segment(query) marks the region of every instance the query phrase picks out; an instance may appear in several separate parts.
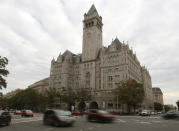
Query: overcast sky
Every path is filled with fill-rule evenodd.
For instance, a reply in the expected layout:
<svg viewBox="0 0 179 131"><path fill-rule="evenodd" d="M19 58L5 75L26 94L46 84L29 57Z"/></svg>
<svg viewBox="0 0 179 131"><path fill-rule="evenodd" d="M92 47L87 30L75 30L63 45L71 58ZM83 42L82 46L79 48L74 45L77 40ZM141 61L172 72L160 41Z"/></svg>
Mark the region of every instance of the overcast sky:
<svg viewBox="0 0 179 131"><path fill-rule="evenodd" d="M88 11L92 4L94 3L99 13L103 19L103 45L107 47L116 36L122 41L129 41L129 45L136 53L141 65L145 65L149 69L152 79L152 83L153 87L160 87L164 94L164 104L174 104L179 98L179 0L0 0L0 56L6 56L9 60L8 68L10 73L7 79L8 84L7 89L3 89L2 92L6 93L17 88L27 88L27 86L37 81L49 76L50 70L50 64L52 59L57 57L61 51L62 54L67 49L74 53L82 53L82 22L84 13Z"/></svg>

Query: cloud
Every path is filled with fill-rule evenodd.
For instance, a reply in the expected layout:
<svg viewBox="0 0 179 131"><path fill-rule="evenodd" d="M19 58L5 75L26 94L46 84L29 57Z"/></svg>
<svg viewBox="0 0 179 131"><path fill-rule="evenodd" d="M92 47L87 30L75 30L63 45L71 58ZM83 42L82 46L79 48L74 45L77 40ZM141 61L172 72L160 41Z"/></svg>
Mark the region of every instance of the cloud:
<svg viewBox="0 0 179 131"><path fill-rule="evenodd" d="M99 13L103 19L103 45L108 46L116 36L122 41L129 41L129 45L137 54L137 56L142 65L146 65L149 70L152 77L153 86L157 86L161 88L164 93L164 100L168 103L175 103L175 101L179 99L178 97L179 59L177 56L179 56L179 40L178 36L179 32L179 27L178 0L173 0L169 1L165 0L152 0L148 1L142 0L131 0L127 1L119 0L99 0L95 1L89 0L76 0L75 2L72 0L36 0L32 2L31 0L0 0L0 55L8 57L9 61L8 69L10 70L10 74L7 79L8 83L8 88L2 91L5 93L16 88L26 88L29 84L49 76L50 68L50 63L53 57L57 57L60 52L63 52L67 49L75 53L82 53L82 22L84 13L88 11L91 5L94 3Z"/></svg>

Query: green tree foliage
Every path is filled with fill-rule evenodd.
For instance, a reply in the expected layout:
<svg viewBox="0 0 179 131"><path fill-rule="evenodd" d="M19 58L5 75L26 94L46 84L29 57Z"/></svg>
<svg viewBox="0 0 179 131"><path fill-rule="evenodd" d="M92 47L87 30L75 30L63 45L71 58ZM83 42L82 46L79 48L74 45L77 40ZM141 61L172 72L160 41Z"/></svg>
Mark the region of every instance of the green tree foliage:
<svg viewBox="0 0 179 131"><path fill-rule="evenodd" d="M121 81L117 88L113 90L113 93L115 97L114 96L114 100L117 101L117 98L120 105L121 104L127 104L128 106L129 111L130 113L130 109L132 105L134 109L135 110L137 106L139 106L142 102L144 98L144 89L142 84L132 79L130 79L126 81Z"/></svg>
<svg viewBox="0 0 179 131"><path fill-rule="evenodd" d="M78 102L82 101L80 100L87 101L91 100L91 96L92 97L89 91L84 89L85 88L81 88L81 89L76 91L73 93L75 97L75 100Z"/></svg>
<svg viewBox="0 0 179 131"><path fill-rule="evenodd" d="M46 99L46 103L50 108L54 107L56 102L57 98L60 98L60 92L57 91L56 88L50 87L47 89L46 89L45 93Z"/></svg>
<svg viewBox="0 0 179 131"><path fill-rule="evenodd" d="M171 110L170 106L168 105L164 105L165 112L169 112L167 111Z"/></svg>
<svg viewBox="0 0 179 131"><path fill-rule="evenodd" d="M9 74L9 72L6 68L6 67L8 63L8 59L5 57L1 57L0 55L0 89L5 88L7 87L7 83L5 79L3 78L8 76L7 75Z"/></svg>
<svg viewBox="0 0 179 131"><path fill-rule="evenodd" d="M8 104L9 108L16 109L30 109L38 111L41 108L45 106L45 97L44 97L40 94L39 94L37 90L30 88L27 89L18 93L14 96L9 99L8 100Z"/></svg>
<svg viewBox="0 0 179 131"><path fill-rule="evenodd" d="M154 110L158 111L162 111L163 109L163 105L159 103L155 102L154 103Z"/></svg>
<svg viewBox="0 0 179 131"><path fill-rule="evenodd" d="M8 99L3 97L0 97L0 110L2 107L2 109L7 107L8 105Z"/></svg>
<svg viewBox="0 0 179 131"><path fill-rule="evenodd" d="M71 110L71 106L75 104L77 102L81 103L77 106L81 109L79 110L84 110L85 106L84 102L87 101L91 100L91 95L89 91L84 89L85 88L80 88L82 89L74 91L68 90L67 92L63 92L63 94L61 96L61 102L67 103L68 105L69 110Z"/></svg>
<svg viewBox="0 0 179 131"><path fill-rule="evenodd" d="M179 110L179 99L176 103L178 108L178 112Z"/></svg>

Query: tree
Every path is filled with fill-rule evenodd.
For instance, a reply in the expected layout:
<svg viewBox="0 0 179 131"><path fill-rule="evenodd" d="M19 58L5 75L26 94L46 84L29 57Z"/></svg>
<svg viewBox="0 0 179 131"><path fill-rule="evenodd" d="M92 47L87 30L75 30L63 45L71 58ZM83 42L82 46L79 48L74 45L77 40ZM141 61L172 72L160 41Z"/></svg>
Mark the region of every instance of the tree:
<svg viewBox="0 0 179 131"><path fill-rule="evenodd" d="M163 109L163 105L159 103L155 102L154 103L154 110L158 111L162 111Z"/></svg>
<svg viewBox="0 0 179 131"><path fill-rule="evenodd" d="M37 111L42 110L40 109L44 108L45 104L45 98L40 94L39 93L37 90L30 88L27 89L18 93L14 96L8 99L8 103L7 101L9 107L13 109L31 109Z"/></svg>
<svg viewBox="0 0 179 131"><path fill-rule="evenodd" d="M2 108L3 109L7 107L7 103L8 99L1 96L0 99L0 110Z"/></svg>
<svg viewBox="0 0 179 131"><path fill-rule="evenodd" d="M115 102L118 99L119 104L127 104L128 106L128 111L130 114L130 108L133 107L134 109L134 113L135 111L137 106L138 106L143 102L144 96L144 89L142 84L132 79L130 79L126 81L121 81L117 88L113 90L114 98Z"/></svg>
<svg viewBox="0 0 179 131"><path fill-rule="evenodd" d="M8 59L5 57L1 57L0 55L0 89L8 87L7 86L7 84L5 79L3 78L8 76L7 75L9 74L9 72L6 68L7 63L8 65Z"/></svg>
<svg viewBox="0 0 179 131"><path fill-rule="evenodd" d="M179 110L179 99L176 103L178 108L178 112Z"/></svg>
<svg viewBox="0 0 179 131"><path fill-rule="evenodd" d="M84 111L84 110L86 106L85 101L87 101L91 100L91 95L89 91L83 88L82 88L79 90L72 91L70 88L67 92L63 92L61 95L61 101L68 104L68 109L71 110L71 106L73 105L74 106L76 102L80 102L79 103L78 107L81 112Z"/></svg>
<svg viewBox="0 0 179 131"><path fill-rule="evenodd" d="M87 90L83 88L79 89L81 90L76 91L74 95L75 95L75 99L78 103L79 101L78 109L79 107L80 112L83 112L84 111L86 106L85 101L87 101L91 100L91 96L92 97L90 92Z"/></svg>
<svg viewBox="0 0 179 131"><path fill-rule="evenodd" d="M47 99L47 101L46 101L48 106L51 108L56 106L55 105L57 99L58 97L60 101L60 95L61 97L60 92L57 91L56 88L50 87L49 88L45 90L45 95Z"/></svg>
<svg viewBox="0 0 179 131"><path fill-rule="evenodd" d="M168 105L164 105L165 112L168 112L170 110L170 106Z"/></svg>
<svg viewBox="0 0 179 131"><path fill-rule="evenodd" d="M87 101L91 100L91 96L92 97L89 91L83 88L81 88L81 89L76 91L75 93L74 91L75 100L78 102L82 101L80 100Z"/></svg>

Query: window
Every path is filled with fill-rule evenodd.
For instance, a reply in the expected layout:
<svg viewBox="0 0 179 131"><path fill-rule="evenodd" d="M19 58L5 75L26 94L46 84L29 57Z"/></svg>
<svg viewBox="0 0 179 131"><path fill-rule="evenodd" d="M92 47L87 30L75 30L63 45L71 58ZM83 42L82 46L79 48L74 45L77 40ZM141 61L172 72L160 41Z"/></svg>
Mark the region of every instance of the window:
<svg viewBox="0 0 179 131"><path fill-rule="evenodd" d="M86 88L88 88L89 90L90 86L90 74L91 73L87 72L85 77L86 79Z"/></svg>

